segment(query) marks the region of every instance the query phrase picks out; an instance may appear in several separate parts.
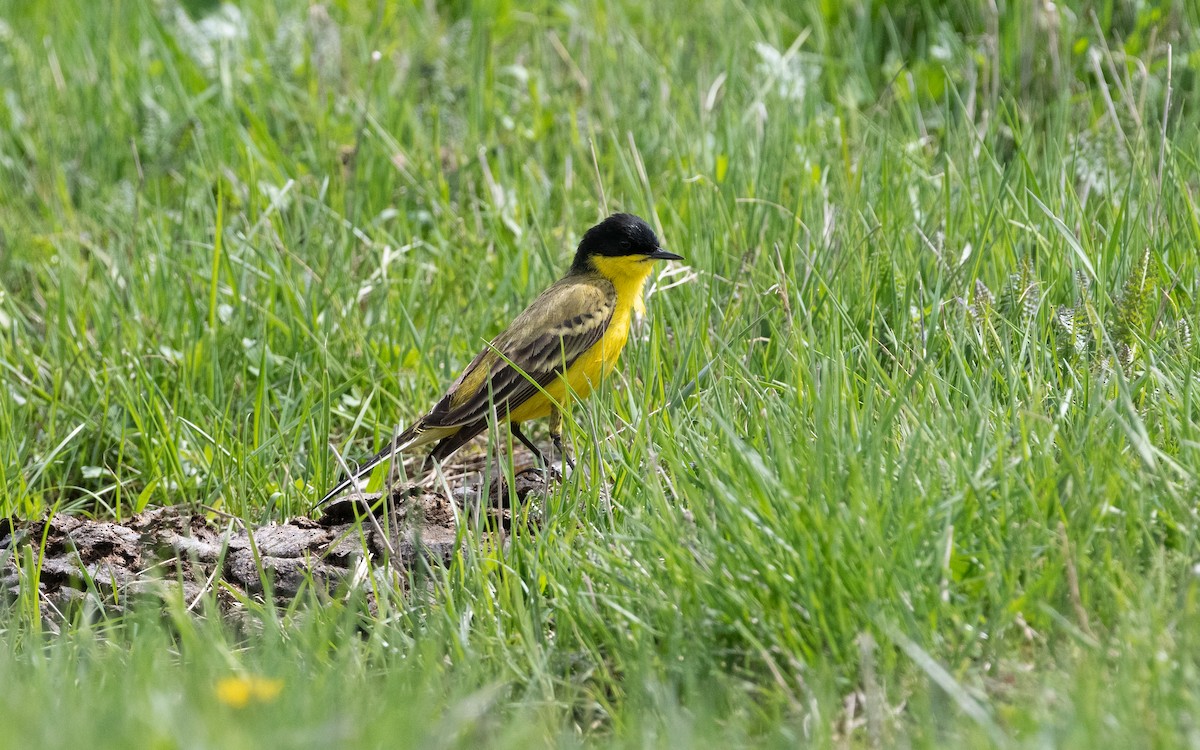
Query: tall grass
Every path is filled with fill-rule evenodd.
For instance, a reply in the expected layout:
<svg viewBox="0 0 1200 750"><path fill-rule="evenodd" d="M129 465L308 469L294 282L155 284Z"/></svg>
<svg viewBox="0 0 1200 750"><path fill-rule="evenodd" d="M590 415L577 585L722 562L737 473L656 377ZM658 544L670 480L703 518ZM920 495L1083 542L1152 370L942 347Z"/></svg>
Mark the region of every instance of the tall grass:
<svg viewBox="0 0 1200 750"><path fill-rule="evenodd" d="M611 388L571 410L567 433L582 466L547 503L541 528L495 550L468 534L452 566L421 571L409 593L384 590L376 610L354 599L277 611L252 606L240 626L169 607L116 619L82 616L51 637L16 606L4 616L0 684L23 686L1 709L5 743L147 745L632 745L1066 746L1187 744L1197 731L1196 430L1197 167L1200 19L1190 3L1002 6L998 15L937 5L581 2L573 4L0 3L0 516L85 512L121 518L151 503L217 508L256 523L304 512L339 470L333 451L365 455L431 402L481 344L565 268L582 230L613 209L646 215L687 265L659 276ZM220 697L224 677L278 679L283 691L240 709Z"/></svg>

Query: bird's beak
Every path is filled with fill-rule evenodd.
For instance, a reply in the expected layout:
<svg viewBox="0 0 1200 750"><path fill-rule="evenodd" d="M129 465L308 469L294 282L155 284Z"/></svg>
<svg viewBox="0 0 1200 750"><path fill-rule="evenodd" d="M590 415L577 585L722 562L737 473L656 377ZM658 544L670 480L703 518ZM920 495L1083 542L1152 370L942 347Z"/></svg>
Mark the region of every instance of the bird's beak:
<svg viewBox="0 0 1200 750"><path fill-rule="evenodd" d="M683 256L672 253L658 246L653 252L648 255L648 259L659 260L684 260Z"/></svg>

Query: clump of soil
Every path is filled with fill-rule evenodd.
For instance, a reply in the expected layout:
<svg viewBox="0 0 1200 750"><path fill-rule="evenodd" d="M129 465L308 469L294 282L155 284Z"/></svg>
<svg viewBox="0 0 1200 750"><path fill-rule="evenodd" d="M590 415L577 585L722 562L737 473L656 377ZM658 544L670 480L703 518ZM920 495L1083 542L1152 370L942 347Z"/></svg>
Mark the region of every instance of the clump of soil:
<svg viewBox="0 0 1200 750"><path fill-rule="evenodd" d="M13 600L35 586L42 618L51 628L81 606L117 611L144 597L179 596L191 608L211 591L223 610L235 610L247 601L271 599L283 606L308 589L328 596L361 582L365 575L384 576L397 586L404 587L408 571L421 560L444 565L453 555L460 520L483 512L494 534L506 534L512 523L511 495L523 503L536 503L547 493L545 472L530 467L516 475L512 490L495 482L481 494L479 457L423 484L398 488L388 499L376 492L344 498L329 505L318 519L303 517L250 529L237 517L176 506L149 509L120 522L61 515L33 521L0 518L0 601Z"/></svg>

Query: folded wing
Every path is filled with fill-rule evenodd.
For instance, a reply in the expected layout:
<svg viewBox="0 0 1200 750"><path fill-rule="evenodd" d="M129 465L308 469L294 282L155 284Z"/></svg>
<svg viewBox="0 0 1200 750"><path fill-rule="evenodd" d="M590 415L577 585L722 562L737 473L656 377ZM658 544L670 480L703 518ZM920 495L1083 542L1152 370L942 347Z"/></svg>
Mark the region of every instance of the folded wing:
<svg viewBox="0 0 1200 750"><path fill-rule="evenodd" d="M421 421L425 428L449 427L474 423L488 416L493 405L498 417L503 418L551 382L602 338L612 318L616 295L610 282L603 280L581 280L567 278L550 287L513 321L509 328L488 345L468 366L446 394Z"/></svg>

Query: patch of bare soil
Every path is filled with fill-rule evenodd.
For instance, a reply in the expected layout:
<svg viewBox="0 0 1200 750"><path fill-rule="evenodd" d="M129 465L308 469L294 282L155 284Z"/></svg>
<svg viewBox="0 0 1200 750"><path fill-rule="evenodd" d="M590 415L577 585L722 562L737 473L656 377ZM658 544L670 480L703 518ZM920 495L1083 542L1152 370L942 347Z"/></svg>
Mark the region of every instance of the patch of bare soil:
<svg viewBox="0 0 1200 750"><path fill-rule="evenodd" d="M482 460L477 456L418 486L399 487L386 499L379 492L345 498L329 505L319 519L303 517L250 529L238 518L209 511L201 513L181 506L153 508L120 522L61 515L30 521L0 518L0 601L11 600L35 587L43 621L53 627L83 606L118 613L134 601L181 594L186 606L193 607L211 591L224 611L236 610L249 601L271 599L284 606L306 590L325 597L362 583L367 576L383 576L395 586L404 587L408 571L421 560L444 565L454 553L458 520L486 513L493 534L506 534L512 524L511 495L521 502L537 503L546 496L546 477L540 469L528 468L516 475L512 494L497 482L481 493ZM533 463L527 455L517 466Z"/></svg>

